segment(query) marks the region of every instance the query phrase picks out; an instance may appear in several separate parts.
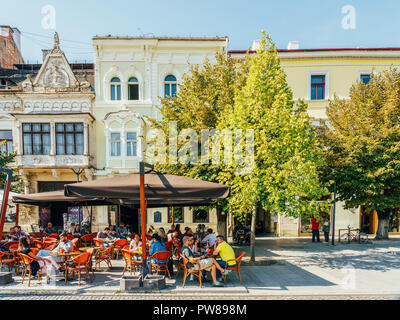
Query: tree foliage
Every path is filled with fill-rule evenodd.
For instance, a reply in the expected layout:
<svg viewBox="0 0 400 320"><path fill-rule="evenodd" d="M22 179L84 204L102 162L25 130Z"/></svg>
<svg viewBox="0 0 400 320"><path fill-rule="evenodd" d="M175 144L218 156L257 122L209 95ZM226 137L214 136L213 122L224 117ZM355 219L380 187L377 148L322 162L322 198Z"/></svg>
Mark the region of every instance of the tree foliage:
<svg viewBox="0 0 400 320"><path fill-rule="evenodd" d="M392 68L376 75L372 75L369 83L365 84L360 81L351 87L349 99L343 100L336 97L331 101L327 110L329 125L325 124L321 131L321 141L325 148L325 155L328 167L325 177L336 180L340 200L345 201L347 207L354 207L363 206L365 211L377 210L378 216L378 237L387 237L388 218L391 212L400 207L400 75L396 69Z"/></svg>
<svg viewBox="0 0 400 320"><path fill-rule="evenodd" d="M224 167L219 176L219 181L232 186L232 195L228 200L230 209L238 215L242 215L252 211L256 205L275 214L283 214L295 217L318 215L320 211L327 211L327 203L317 201L325 195L327 190L321 186L318 169L324 164L322 154L318 148L316 135L311 127L306 105L302 102L294 103L292 92L286 81L286 75L280 65L276 47L273 43L270 36L263 33L259 48L255 54L251 57L248 75L244 86L235 91L235 103L225 108L222 120L219 124L219 128L242 129L253 129L255 150L254 161L254 171L247 175L237 175L235 170L244 165L238 164Z"/></svg>

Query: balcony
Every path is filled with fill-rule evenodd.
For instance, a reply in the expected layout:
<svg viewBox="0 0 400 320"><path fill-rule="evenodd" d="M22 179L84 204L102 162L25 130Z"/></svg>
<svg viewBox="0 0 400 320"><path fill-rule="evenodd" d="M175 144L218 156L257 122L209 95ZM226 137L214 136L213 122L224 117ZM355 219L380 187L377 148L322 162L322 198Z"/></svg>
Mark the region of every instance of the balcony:
<svg viewBox="0 0 400 320"><path fill-rule="evenodd" d="M22 167L73 167L77 166L82 167L90 165L91 157L87 155L21 155L16 157L16 162L17 166Z"/></svg>

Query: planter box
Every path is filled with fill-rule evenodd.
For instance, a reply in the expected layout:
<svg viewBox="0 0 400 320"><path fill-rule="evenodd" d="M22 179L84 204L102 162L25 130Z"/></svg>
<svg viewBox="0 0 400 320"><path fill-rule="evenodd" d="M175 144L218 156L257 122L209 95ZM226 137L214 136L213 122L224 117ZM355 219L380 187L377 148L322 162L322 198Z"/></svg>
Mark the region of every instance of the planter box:
<svg viewBox="0 0 400 320"><path fill-rule="evenodd" d="M0 272L0 285L4 285L9 283L12 282L13 282L12 273L8 272Z"/></svg>
<svg viewBox="0 0 400 320"><path fill-rule="evenodd" d="M127 291L140 288L142 284L142 275L137 275L135 276L123 276L120 280L120 290L123 291Z"/></svg>
<svg viewBox="0 0 400 320"><path fill-rule="evenodd" d="M160 290L165 288L166 286L165 276L161 275L146 275L146 276L143 281L143 285L145 289L156 290Z"/></svg>

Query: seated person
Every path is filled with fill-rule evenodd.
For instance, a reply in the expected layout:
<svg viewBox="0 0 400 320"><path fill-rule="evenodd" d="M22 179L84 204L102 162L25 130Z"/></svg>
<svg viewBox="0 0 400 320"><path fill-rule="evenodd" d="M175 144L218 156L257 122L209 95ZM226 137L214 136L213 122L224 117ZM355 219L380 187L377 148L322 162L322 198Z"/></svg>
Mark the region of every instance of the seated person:
<svg viewBox="0 0 400 320"><path fill-rule="evenodd" d="M205 236L202 241L202 244L206 244L208 242L209 247L210 247L214 246L216 238L216 236L211 228L210 228L206 230L205 235Z"/></svg>
<svg viewBox="0 0 400 320"><path fill-rule="evenodd" d="M128 231L124 224L122 222L119 227L116 229L118 230L116 230L119 235L124 236L128 235Z"/></svg>
<svg viewBox="0 0 400 320"><path fill-rule="evenodd" d="M99 239L110 240L114 240L115 238L111 235L111 231L109 227L107 227L104 229L105 230L98 233L96 238ZM111 246L113 244L110 242L101 242L103 243L105 247Z"/></svg>
<svg viewBox="0 0 400 320"><path fill-rule="evenodd" d="M194 234L191 228L187 227L185 228L185 232L182 236L182 240L184 236L189 236L194 235Z"/></svg>
<svg viewBox="0 0 400 320"><path fill-rule="evenodd" d="M190 237L185 237L181 240L183 241L183 245L181 254L190 261L186 265L190 269L198 270L200 264L200 270L210 271L213 281L213 286L221 287L225 285L221 282L217 281L216 274L217 270L221 273L225 275L229 273L221 267L214 258L208 258L204 255L200 257L195 258L193 253L190 247L193 243L194 239ZM194 261L198 261L199 265L193 263Z"/></svg>
<svg viewBox="0 0 400 320"><path fill-rule="evenodd" d="M233 248L225 241L223 236L221 235L220 235L216 237L215 245L217 246L213 253L214 257L215 256L219 255L220 256L222 260L217 261L219 265L223 268L225 268L228 263L228 266L232 267L236 265L236 257ZM223 281L221 274L218 268L217 273L217 280L221 282ZM229 261L227 260L233 260L231 261L227 262ZM228 272L231 270L227 270Z"/></svg>
<svg viewBox="0 0 400 320"><path fill-rule="evenodd" d="M73 235L75 232L75 226L76 226L74 222L71 222L70 226L67 231L69 234Z"/></svg>
<svg viewBox="0 0 400 320"><path fill-rule="evenodd" d="M51 235L52 234L56 234L57 232L57 230L54 226L53 228L53 224L50 222L48 222L47 227L44 228L44 232L47 234Z"/></svg>
<svg viewBox="0 0 400 320"><path fill-rule="evenodd" d="M151 256L156 253L160 251L165 251L166 249L165 244L157 233L156 233L152 235L152 243L149 252L149 256ZM155 265L156 261L153 257L151 260L152 265L154 263ZM148 268L150 268L149 262L148 264ZM163 261L158 261L161 262Z"/></svg>
<svg viewBox="0 0 400 320"><path fill-rule="evenodd" d="M76 225L73 231L72 235L75 237L81 237L82 235L82 230L80 226L81 225Z"/></svg>
<svg viewBox="0 0 400 320"><path fill-rule="evenodd" d="M188 235L188 236L190 240L190 244L189 248L190 248L193 254L195 254L199 251L198 248L198 243L195 239L194 235Z"/></svg>
<svg viewBox="0 0 400 320"><path fill-rule="evenodd" d="M175 226L176 225L172 224L170 229L167 233L167 235L172 234L174 231L175 233Z"/></svg>
<svg viewBox="0 0 400 320"><path fill-rule="evenodd" d="M140 239L140 236L137 234L136 233L130 243L130 247L129 249L134 251L137 250L142 247L142 243Z"/></svg>
<svg viewBox="0 0 400 320"><path fill-rule="evenodd" d="M33 240L32 238L26 231L22 230L20 226L16 225L14 228L14 234L10 235L10 237L14 240L18 240L22 237L26 237L29 245Z"/></svg>
<svg viewBox="0 0 400 320"><path fill-rule="evenodd" d="M168 237L165 232L165 229L162 227L160 227L157 231L157 233L163 241L163 242L167 242L168 241Z"/></svg>
<svg viewBox="0 0 400 320"><path fill-rule="evenodd" d="M18 251L23 254L27 255L35 259L30 264L32 277L36 278L37 273L40 268L46 266L46 272L47 276L51 276L56 277L56 271L60 271L60 267L57 263L55 257L51 256L46 256L46 258L39 257L34 255L30 248L26 238L22 236L19 240L19 244Z"/></svg>
<svg viewBox="0 0 400 320"><path fill-rule="evenodd" d="M60 252L60 248L64 250L64 252L68 252L72 251L73 247L73 243L67 238L68 234L64 232L60 234L60 241L57 246L57 247L52 250L47 250L43 249L38 252L37 256L40 257L47 257L45 258L52 257L50 253L56 254ZM64 261L63 257L54 257L55 261L59 263Z"/></svg>

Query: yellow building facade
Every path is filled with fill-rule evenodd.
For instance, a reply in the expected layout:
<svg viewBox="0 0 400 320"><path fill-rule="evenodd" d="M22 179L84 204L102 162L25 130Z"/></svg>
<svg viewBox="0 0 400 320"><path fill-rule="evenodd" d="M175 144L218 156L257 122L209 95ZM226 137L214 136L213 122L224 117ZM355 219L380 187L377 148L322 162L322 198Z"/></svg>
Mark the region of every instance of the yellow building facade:
<svg viewBox="0 0 400 320"><path fill-rule="evenodd" d="M330 100L336 96L341 99L347 99L352 85L359 81L368 82L371 73L378 73L391 67L400 67L400 48L334 48L332 49L311 49L277 50L281 65L287 75L287 81L293 92L295 100L301 99L308 104L309 115L316 121L320 119L327 119L326 110ZM360 228L364 231L370 233L376 233L377 218L376 214L362 212L361 208L349 210L343 208L344 203L337 203L336 210L336 236L339 229L346 229L349 224L353 228ZM268 232L273 232L281 236L298 236L311 234L310 221L304 221L287 217L273 217L260 215L258 219L262 221ZM243 58L247 51L233 50L228 52L232 58ZM393 231L399 231L398 218ZM250 55L256 51L249 51Z"/></svg>

